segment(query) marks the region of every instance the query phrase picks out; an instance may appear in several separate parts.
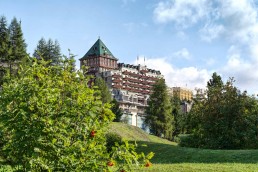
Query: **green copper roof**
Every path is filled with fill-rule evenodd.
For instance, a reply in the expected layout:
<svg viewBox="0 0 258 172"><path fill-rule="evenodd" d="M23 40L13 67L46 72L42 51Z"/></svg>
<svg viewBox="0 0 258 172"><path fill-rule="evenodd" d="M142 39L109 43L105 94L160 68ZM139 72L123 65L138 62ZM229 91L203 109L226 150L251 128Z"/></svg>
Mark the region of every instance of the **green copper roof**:
<svg viewBox="0 0 258 172"><path fill-rule="evenodd" d="M94 43L94 44L83 57L82 59L84 59L90 56L107 56L109 58L113 58L111 59L119 60L113 56L113 55L103 42L102 42L100 38Z"/></svg>

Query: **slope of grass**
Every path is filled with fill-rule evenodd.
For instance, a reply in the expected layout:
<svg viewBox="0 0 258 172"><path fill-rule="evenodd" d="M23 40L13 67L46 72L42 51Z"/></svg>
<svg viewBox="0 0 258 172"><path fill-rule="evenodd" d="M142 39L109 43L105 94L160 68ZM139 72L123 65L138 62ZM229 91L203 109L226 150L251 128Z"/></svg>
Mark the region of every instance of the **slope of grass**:
<svg viewBox="0 0 258 172"><path fill-rule="evenodd" d="M134 170L138 171L157 171L161 172L178 171L194 172L205 171L232 171L243 172L247 171L258 172L258 150L219 150L201 149L181 147L176 144L176 143L150 135L149 135L140 129L136 127L120 123L113 123L110 127L109 131L116 133L122 137L132 141L136 140L139 146L140 145L144 144L148 147L139 147L137 151L147 153L153 151L155 155L152 160L153 165L151 168L137 169Z"/></svg>
<svg viewBox="0 0 258 172"><path fill-rule="evenodd" d="M177 145L176 143L168 141L169 140L163 139L162 139L158 137L151 135L148 134L141 129L137 127L129 125L122 123L117 122L113 122L109 127L109 132L115 133L119 135L123 138L127 140L134 141L142 141L151 142L168 144Z"/></svg>

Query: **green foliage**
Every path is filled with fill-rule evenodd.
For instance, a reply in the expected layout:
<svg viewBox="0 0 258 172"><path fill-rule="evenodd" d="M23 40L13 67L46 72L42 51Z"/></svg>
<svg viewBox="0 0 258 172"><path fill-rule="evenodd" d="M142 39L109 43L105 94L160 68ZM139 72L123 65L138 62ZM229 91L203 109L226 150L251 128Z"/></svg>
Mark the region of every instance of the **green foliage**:
<svg viewBox="0 0 258 172"><path fill-rule="evenodd" d="M60 65L61 61L61 53L60 46L57 40L56 39L54 43L52 39L48 39L48 41L47 41L43 38L42 37L39 41L37 46L34 52L33 56L37 58L37 59L41 59L42 58L46 61L51 61L50 64L51 65Z"/></svg>
<svg viewBox="0 0 258 172"><path fill-rule="evenodd" d="M257 100L253 97L248 96L246 92L241 93L237 88L233 86L234 81L231 77L224 85L220 77L214 73L210 81L207 85L208 88L207 93L207 97L201 100L197 101L191 111L191 122L193 130L193 134L191 139L195 139L195 143L198 142L198 147L226 149L254 148L258 148L258 125L257 120L258 115L257 106L258 108ZM193 141L190 141L189 144L193 144Z"/></svg>
<svg viewBox="0 0 258 172"><path fill-rule="evenodd" d="M112 98L111 95L111 94L107 85L105 81L100 77L96 77L95 79L94 86L97 86L96 90L99 90L99 92L97 92L97 96L98 95L101 97L101 101L104 103L110 103Z"/></svg>
<svg viewBox="0 0 258 172"><path fill-rule="evenodd" d="M136 146L126 143L119 145L108 152L106 146L105 130L109 123L113 120L114 116L110 109L110 105L102 103L100 97L95 96L95 90L88 87L89 78L85 77L85 73L79 71L75 72L71 72L72 67L68 61L64 61L63 66L50 66L44 60L36 61L28 67L21 67L17 77L11 77L8 75L0 93L0 127L1 135L0 139L2 143L1 154L5 159L5 163L12 166L14 170L32 171L112 171L123 168L130 170L130 166L134 163L144 162L149 159L142 154L137 154L134 150ZM117 161L117 166L111 168L107 163L111 160Z"/></svg>
<svg viewBox="0 0 258 172"><path fill-rule="evenodd" d="M168 139L172 139L172 134L174 129L173 122L174 124L174 119L171 113L172 109L171 105L167 91L167 87L164 79L160 79L156 81L156 82L153 86L153 92L150 96L148 103L148 107L146 108L146 112L147 116L146 117L145 122L150 128L153 133L157 136L163 136L163 137Z"/></svg>
<svg viewBox="0 0 258 172"><path fill-rule="evenodd" d="M111 148L114 147L116 143L120 145L122 144L122 137L119 135L115 133L108 133L104 136L106 137L106 143L107 141L106 145L108 153L109 152L113 149Z"/></svg>
<svg viewBox="0 0 258 172"><path fill-rule="evenodd" d="M1 15L0 20L0 85L2 85L3 81L3 77L8 69L12 74L16 74L19 65L23 60L26 56L26 46L25 42L23 38L23 34L21 28L21 23L16 22L18 21L14 18L8 28L7 23L6 17L2 16Z"/></svg>
<svg viewBox="0 0 258 172"><path fill-rule="evenodd" d="M123 112L119 105L119 101L118 103L116 99L113 99L111 102L112 107L111 108L112 112L116 115L115 116L114 122L120 122L120 120L123 114Z"/></svg>
<svg viewBox="0 0 258 172"><path fill-rule="evenodd" d="M6 69L5 69L7 65L8 58L9 52L9 34L7 26L7 22L6 17L2 16L0 18L0 85L2 85L2 79L5 73L6 73Z"/></svg>
<svg viewBox="0 0 258 172"><path fill-rule="evenodd" d="M181 108L181 104L182 102L179 97L175 96L172 96L170 102L171 102L172 110L172 114L174 117L174 126L173 137L178 136L178 134L181 134L186 132L186 122L187 114L182 112Z"/></svg>
<svg viewBox="0 0 258 172"><path fill-rule="evenodd" d="M13 18L9 27L10 46L10 53L8 57L9 61L10 70L12 70L13 67L11 66L15 65L17 69L18 64L25 58L27 57L26 48L27 46L23 37L23 35L21 27L21 20L18 24L18 22L16 18Z"/></svg>

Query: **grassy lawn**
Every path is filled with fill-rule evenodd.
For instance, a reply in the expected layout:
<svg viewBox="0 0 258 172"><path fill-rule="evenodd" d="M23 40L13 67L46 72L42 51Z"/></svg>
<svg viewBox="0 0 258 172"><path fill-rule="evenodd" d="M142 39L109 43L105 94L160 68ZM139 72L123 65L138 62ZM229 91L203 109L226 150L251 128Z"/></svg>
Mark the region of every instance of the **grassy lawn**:
<svg viewBox="0 0 258 172"><path fill-rule="evenodd" d="M222 172L244 172L248 171L253 172L258 172L258 150L217 150L201 149L181 147L175 143L147 134L137 127L129 126L125 124L117 123L113 123L110 127L110 132L114 132L129 140L136 140L139 146L138 151L147 153L151 151L155 153L155 155L151 161L153 164L153 166L149 168L135 169L135 171L162 172L213 172L217 171ZM148 145L146 146L140 146L142 145Z"/></svg>
<svg viewBox="0 0 258 172"><path fill-rule="evenodd" d="M207 163L177 163L175 164L154 164L152 167L148 168L141 169L137 169L134 171L153 172L257 172L258 170L258 166L255 164L250 164L230 163L213 163L215 164Z"/></svg>
<svg viewBox="0 0 258 172"><path fill-rule="evenodd" d="M134 171L153 172L258 172L258 150L218 150L200 149L181 147L175 143L164 139L159 138L155 136L146 134L145 132L138 128L121 123L112 123L109 128L109 132L117 133L124 138L131 141L137 141L138 147L137 151L147 153L152 151L156 154L151 161L153 165L148 168L135 168ZM0 166L0 172L5 171L11 171L7 166Z"/></svg>

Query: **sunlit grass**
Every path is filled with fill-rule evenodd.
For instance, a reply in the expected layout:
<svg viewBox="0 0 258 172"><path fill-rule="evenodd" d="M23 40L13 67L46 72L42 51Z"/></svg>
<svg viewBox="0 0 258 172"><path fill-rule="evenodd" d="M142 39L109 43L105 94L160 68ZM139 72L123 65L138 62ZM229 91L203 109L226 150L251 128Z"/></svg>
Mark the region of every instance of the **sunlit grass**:
<svg viewBox="0 0 258 172"><path fill-rule="evenodd" d="M147 153L152 151L156 154L151 161L153 163L152 167L148 168L135 169L134 171L163 172L218 172L258 172L258 150L221 150L201 149L181 147L176 144L176 143L150 135L139 129L137 127L129 126L125 124L115 123L111 125L112 131L127 139L132 141L137 139L138 147L137 151ZM148 145L146 146L140 146L142 145Z"/></svg>
<svg viewBox="0 0 258 172"><path fill-rule="evenodd" d="M139 128L128 125L121 123L112 123L109 128L109 132L117 133L124 138L131 141L137 141L138 147L137 151L147 153L152 151L156 154L151 161L153 166L146 168L134 168L134 171L153 172L258 172L258 150L220 150L200 149L181 147L176 144L176 143L163 139L157 137L146 133ZM11 171L8 166L0 166L0 171Z"/></svg>

